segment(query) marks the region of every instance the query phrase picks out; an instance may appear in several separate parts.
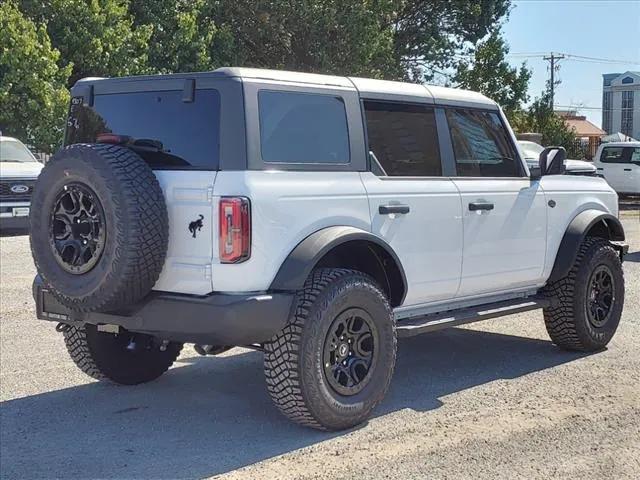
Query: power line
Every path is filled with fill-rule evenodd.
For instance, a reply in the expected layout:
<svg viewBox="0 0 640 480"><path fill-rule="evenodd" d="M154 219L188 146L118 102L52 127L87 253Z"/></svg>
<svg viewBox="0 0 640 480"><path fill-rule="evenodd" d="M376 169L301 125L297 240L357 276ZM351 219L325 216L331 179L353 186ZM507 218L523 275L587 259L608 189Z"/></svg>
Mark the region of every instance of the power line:
<svg viewBox="0 0 640 480"><path fill-rule="evenodd" d="M578 55L560 52L558 55L562 55L568 59L574 61L595 63L614 64L640 65L640 61L635 60L607 59L603 58ZM543 52L522 52L518 53L513 53L507 54L508 57L531 58L544 58L548 54Z"/></svg>
<svg viewBox="0 0 640 480"><path fill-rule="evenodd" d="M592 61L594 63L606 63L625 64L629 64L640 65L640 62L634 61L624 60L606 59L602 58L585 56L569 54L565 54L568 58L588 61Z"/></svg>
<svg viewBox="0 0 640 480"><path fill-rule="evenodd" d="M577 110L603 110L603 108L601 107L584 106L570 105L555 105L556 109L557 108L573 110L579 111ZM613 108L608 108L604 110L611 111L618 111L629 110L631 109Z"/></svg>

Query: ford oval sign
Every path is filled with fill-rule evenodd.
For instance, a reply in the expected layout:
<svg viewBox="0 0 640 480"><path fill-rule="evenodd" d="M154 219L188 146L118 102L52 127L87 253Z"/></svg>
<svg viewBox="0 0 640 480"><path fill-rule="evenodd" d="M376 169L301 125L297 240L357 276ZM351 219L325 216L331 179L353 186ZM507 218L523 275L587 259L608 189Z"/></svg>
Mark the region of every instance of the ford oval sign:
<svg viewBox="0 0 640 480"><path fill-rule="evenodd" d="M29 187L25 185L19 184L15 184L10 187L11 192L18 194L20 194L25 193L29 191Z"/></svg>

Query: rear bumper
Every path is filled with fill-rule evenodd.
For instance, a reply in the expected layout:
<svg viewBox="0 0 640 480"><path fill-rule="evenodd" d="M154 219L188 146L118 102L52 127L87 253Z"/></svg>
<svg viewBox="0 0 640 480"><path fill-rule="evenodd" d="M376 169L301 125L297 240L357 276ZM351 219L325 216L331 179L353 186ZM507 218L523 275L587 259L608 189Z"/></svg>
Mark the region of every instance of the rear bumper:
<svg viewBox="0 0 640 480"><path fill-rule="evenodd" d="M220 345L247 345L267 341L284 327L288 319L293 298L293 293L273 293L245 295L215 294L202 297L158 292L151 292L142 302L123 311L109 313L93 312L87 313L72 311L60 304L44 286L40 277L36 276L33 286L33 293L36 304L37 315L39 319L75 325L89 324L118 326L134 332L148 333L163 339L189 343Z"/></svg>

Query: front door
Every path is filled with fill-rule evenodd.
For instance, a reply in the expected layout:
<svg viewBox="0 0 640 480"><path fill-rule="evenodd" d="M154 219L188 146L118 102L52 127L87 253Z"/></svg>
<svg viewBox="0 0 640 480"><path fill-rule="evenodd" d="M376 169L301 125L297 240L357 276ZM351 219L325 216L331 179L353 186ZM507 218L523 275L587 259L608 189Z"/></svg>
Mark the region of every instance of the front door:
<svg viewBox="0 0 640 480"><path fill-rule="evenodd" d="M452 299L458 290L462 263L462 217L459 193L452 180L444 176L440 156L434 108L424 105L365 101L364 105L373 172L362 172L361 177L368 196L373 233L385 239L398 255L405 270L408 286L404 306Z"/></svg>
<svg viewBox="0 0 640 480"><path fill-rule="evenodd" d="M451 134L457 174L453 181L460 192L464 229L462 277L458 297L463 297L506 292L533 285L540 281L544 267L546 246L546 209L544 193L537 181L531 181L526 175L506 125L497 111L447 109L447 118Z"/></svg>
<svg viewBox="0 0 640 480"><path fill-rule="evenodd" d="M640 147L629 147L629 156L630 164L625 168L628 168L628 188L625 192L631 193L640 194Z"/></svg>
<svg viewBox="0 0 640 480"><path fill-rule="evenodd" d="M598 170L602 174L609 185L618 192L625 192L628 182L627 177L631 170L629 162L627 158L630 149L625 148L621 146L612 146L608 147L604 147L600 156ZM630 171L625 171L626 168Z"/></svg>

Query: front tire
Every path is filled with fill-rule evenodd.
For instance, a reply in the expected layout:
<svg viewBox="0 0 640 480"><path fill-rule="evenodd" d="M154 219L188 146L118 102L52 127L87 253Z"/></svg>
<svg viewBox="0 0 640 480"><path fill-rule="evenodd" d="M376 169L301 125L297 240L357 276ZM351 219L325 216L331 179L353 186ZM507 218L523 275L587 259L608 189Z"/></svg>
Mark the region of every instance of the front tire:
<svg viewBox="0 0 640 480"><path fill-rule="evenodd" d="M589 352L601 350L609 343L616 331L621 317L624 301L624 279L621 261L618 253L607 240L596 237L587 237L581 246L573 266L567 276L546 286L543 293L552 300L552 306L544 310L544 319L547 330L553 342L562 349Z"/></svg>
<svg viewBox="0 0 640 480"><path fill-rule="evenodd" d="M387 392L394 369L396 357L396 337L393 313L385 295L373 279L363 273L351 270L322 268L315 270L307 280L303 289L297 292L293 313L287 326L266 345L264 363L267 387L272 399L283 414L296 423L322 430L339 430L352 427L365 421Z"/></svg>
<svg viewBox="0 0 640 480"><path fill-rule="evenodd" d="M86 374L97 380L105 380L124 385L132 385L144 383L154 380L166 372L177 358L182 348L182 344L171 342L162 351L157 340L148 335L123 331L117 335L98 331L95 325L86 324L81 327L68 326L64 331L64 340L71 358L78 367Z"/></svg>

